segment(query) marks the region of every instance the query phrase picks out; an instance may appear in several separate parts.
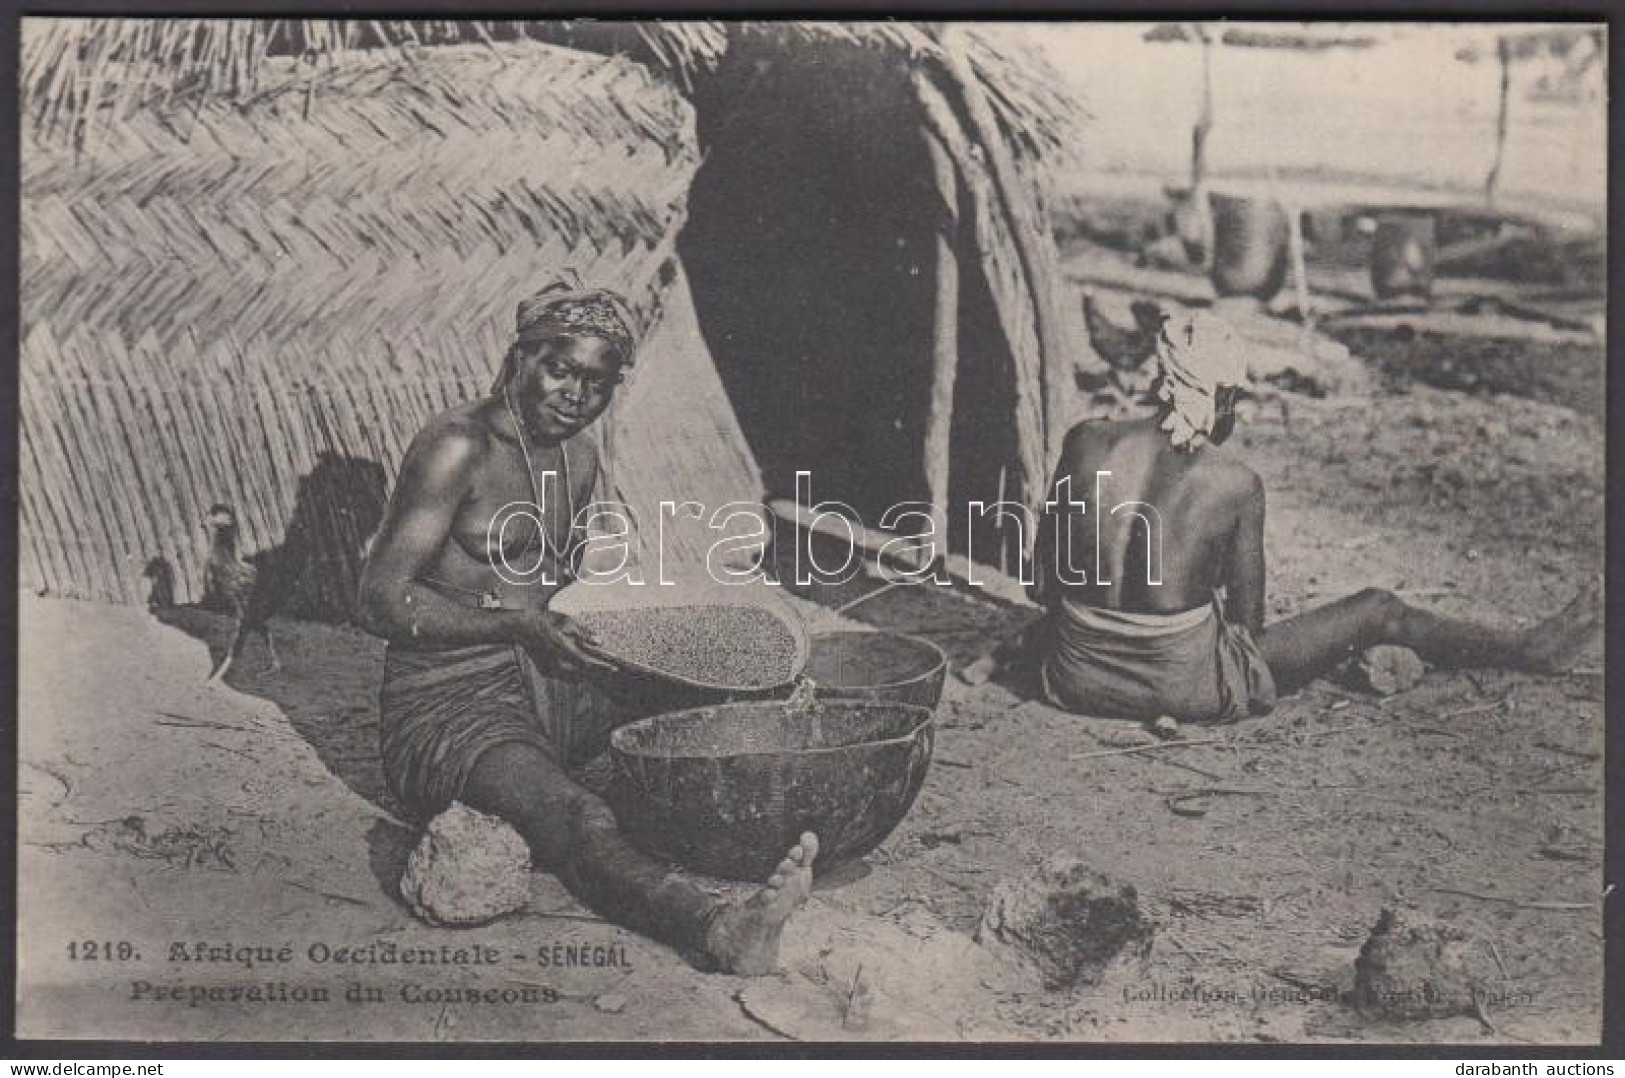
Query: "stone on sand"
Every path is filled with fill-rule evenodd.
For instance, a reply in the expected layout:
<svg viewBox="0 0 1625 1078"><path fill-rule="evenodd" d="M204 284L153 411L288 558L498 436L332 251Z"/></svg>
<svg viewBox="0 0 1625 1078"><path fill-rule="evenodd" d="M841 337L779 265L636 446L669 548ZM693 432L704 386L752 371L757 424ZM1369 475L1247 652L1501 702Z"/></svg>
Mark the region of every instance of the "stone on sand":
<svg viewBox="0 0 1625 1078"><path fill-rule="evenodd" d="M1161 740L1171 740L1178 739L1182 732L1177 720L1167 715L1162 715L1151 721L1147 727L1148 731L1157 738Z"/></svg>
<svg viewBox="0 0 1625 1078"><path fill-rule="evenodd" d="M529 893L531 854L523 838L507 823L456 802L432 821L411 855L400 883L400 893L416 915L435 925L469 925L482 923L524 908Z"/></svg>
<svg viewBox="0 0 1625 1078"><path fill-rule="evenodd" d="M1384 909L1355 962L1354 1004L1363 1010L1393 1019L1422 1019L1474 1014L1474 995L1492 977L1488 957L1469 935L1455 927L1413 911Z"/></svg>
<svg viewBox="0 0 1625 1078"><path fill-rule="evenodd" d="M1385 697L1408 690L1419 682L1425 674L1425 668L1420 658L1409 648L1391 645L1377 645L1365 650L1357 662L1356 675L1361 685Z"/></svg>
<svg viewBox="0 0 1625 1078"><path fill-rule="evenodd" d="M1053 854L1031 875L1004 879L995 889L976 932L977 943L1015 958L1018 964L1037 972L1047 989L1068 988L1080 982L1096 984L1113 959L1130 944L1148 945L1154 928L1141 913L1135 889L1091 869L1071 855Z"/></svg>

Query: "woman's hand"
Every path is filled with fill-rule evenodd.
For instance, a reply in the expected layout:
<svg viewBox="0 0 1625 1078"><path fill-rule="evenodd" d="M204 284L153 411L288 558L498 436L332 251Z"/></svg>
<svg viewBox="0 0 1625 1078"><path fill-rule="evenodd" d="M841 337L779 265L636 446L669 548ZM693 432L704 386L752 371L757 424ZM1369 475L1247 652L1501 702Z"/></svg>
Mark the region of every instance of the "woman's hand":
<svg viewBox="0 0 1625 1078"><path fill-rule="evenodd" d="M522 642L525 647L551 655L565 673L601 672L613 672L616 666L599 651L598 641L589 630L565 615L544 610L524 612L522 626Z"/></svg>

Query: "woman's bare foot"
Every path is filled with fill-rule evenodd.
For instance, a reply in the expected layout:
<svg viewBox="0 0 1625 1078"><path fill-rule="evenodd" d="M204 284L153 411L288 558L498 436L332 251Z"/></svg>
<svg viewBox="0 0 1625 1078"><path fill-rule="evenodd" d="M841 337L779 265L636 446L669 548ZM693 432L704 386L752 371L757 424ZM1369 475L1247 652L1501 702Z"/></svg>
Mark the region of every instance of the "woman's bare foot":
<svg viewBox="0 0 1625 1078"><path fill-rule="evenodd" d="M1524 667L1533 672L1550 674L1561 673L1570 668L1601 626L1603 615L1603 591L1601 580L1586 586L1564 609L1524 632Z"/></svg>
<svg viewBox="0 0 1625 1078"><path fill-rule="evenodd" d="M762 975L776 971L781 930L789 918L807 900L812 884L812 866L818 852L818 841L814 833L802 833L799 844L790 849L766 884L750 899L722 911L713 923L707 937L706 951L723 971L744 975Z"/></svg>

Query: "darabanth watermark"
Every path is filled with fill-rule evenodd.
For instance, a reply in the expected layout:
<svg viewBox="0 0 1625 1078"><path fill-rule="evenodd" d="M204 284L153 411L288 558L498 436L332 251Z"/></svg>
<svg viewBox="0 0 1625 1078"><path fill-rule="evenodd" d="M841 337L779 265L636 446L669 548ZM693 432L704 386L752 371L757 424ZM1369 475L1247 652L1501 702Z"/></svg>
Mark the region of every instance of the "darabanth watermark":
<svg viewBox="0 0 1625 1078"><path fill-rule="evenodd" d="M707 578L722 585L783 584L778 575L761 564L770 535L759 504L735 500L712 509L697 501L659 501L654 527L655 571L652 578L631 554L641 515L623 501L599 500L582 507L572 519L572 532L584 533L565 548L567 556L583 563L573 579L584 584L672 585L666 555L669 523L685 517L718 534L703 560ZM1054 574L1062 586L1111 585L1100 535L1107 517L1136 517L1145 539L1147 585L1162 585L1163 518L1154 505L1142 500L1124 500L1103 511L1110 471L1096 471L1093 515L1086 499L1074 497L1071 476L1062 477L1043 506L1043 519L1019 501L966 502L967 564L974 566L974 527L979 521L1012 527L1020 550L1030 550L1028 539L1046 519L1053 526ZM906 500L886 508L878 520L886 537L875 556L891 579L901 583L953 584L938 555L946 550L945 521L930 503ZM865 531L858 510L840 501L813 501L810 471L796 472L797 503L810 507L808 526L815 531L844 531L848 553L837 567L824 566L811 548L798 543L794 555L794 584L847 583L862 572L860 535ZM544 549L529 566L516 566L508 557L508 529L520 523L545 535L557 474L549 470L539 477L541 504L520 499L501 506L486 528L491 568L505 584L555 586L561 581ZM1095 534L1093 571L1073 564L1072 529L1081 517L1088 517ZM1016 575L1022 587L1034 584L1035 564L1024 558ZM918 521L920 530L904 530Z"/></svg>

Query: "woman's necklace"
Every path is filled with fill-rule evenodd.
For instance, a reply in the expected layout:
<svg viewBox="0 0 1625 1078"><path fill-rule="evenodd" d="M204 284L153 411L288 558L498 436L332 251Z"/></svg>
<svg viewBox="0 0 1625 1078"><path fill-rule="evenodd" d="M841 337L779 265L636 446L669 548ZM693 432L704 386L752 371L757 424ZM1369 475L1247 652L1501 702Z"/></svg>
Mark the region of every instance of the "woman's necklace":
<svg viewBox="0 0 1625 1078"><path fill-rule="evenodd" d="M533 502L540 511L542 507L540 487L530 456L522 427L508 394L508 388L503 386L504 403L514 427L524 460L533 496ZM480 590L454 584L428 576L420 576L423 582L477 597L478 610L498 611L506 609L501 597L494 589ZM562 554L550 538L545 522L538 519L539 532L546 552L552 556L557 566L566 574L574 575L567 556L574 548L574 544L568 544ZM565 493L565 502L572 531L574 519L573 486L570 476L568 454L564 444L560 443L559 447L562 463L561 469Z"/></svg>
<svg viewBox="0 0 1625 1078"><path fill-rule="evenodd" d="M533 504L540 510L542 506L541 490L528 448L525 433L510 398L508 387L503 385L503 399L521 449L533 496ZM552 540L545 522L538 519L539 530L546 552L552 555L555 563L566 575L571 572L568 557L575 545L567 542L562 551ZM562 464L561 469L567 522L572 530L574 526L573 492L567 448L561 441L558 446Z"/></svg>

